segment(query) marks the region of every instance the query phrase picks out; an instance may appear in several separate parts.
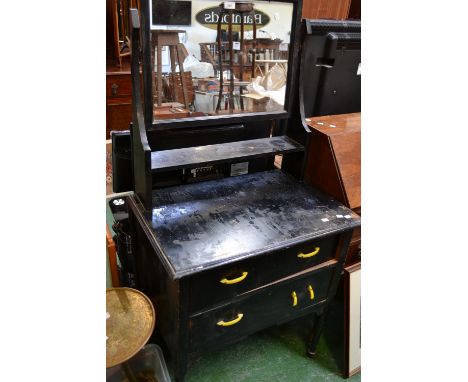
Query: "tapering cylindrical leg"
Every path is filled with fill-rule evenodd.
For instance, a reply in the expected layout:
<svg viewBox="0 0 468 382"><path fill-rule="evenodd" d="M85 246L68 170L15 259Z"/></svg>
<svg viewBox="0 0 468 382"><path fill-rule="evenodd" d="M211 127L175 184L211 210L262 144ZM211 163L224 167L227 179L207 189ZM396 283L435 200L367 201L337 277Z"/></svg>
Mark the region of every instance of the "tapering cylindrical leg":
<svg viewBox="0 0 468 382"><path fill-rule="evenodd" d="M219 84L219 93L218 100L216 108L216 111L219 111L221 106L221 102L223 91L223 78L222 57L222 44L221 27L223 12L222 13L222 8L220 8L219 18L217 27L218 49L218 72L220 77Z"/></svg>

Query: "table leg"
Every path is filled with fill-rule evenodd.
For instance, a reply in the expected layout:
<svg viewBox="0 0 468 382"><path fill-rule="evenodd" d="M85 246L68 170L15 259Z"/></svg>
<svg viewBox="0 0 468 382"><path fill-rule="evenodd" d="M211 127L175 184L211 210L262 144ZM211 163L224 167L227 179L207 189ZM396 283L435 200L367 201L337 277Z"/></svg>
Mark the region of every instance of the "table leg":
<svg viewBox="0 0 468 382"><path fill-rule="evenodd" d="M159 43L159 39L158 39L156 47L157 51L157 91L158 97L157 102L158 106L162 106L163 91L162 86L162 54L161 50L162 46Z"/></svg>
<svg viewBox="0 0 468 382"><path fill-rule="evenodd" d="M240 58L240 82L243 82L244 76L243 78L244 64L244 15L245 14L241 13L241 19L240 40L240 48L239 52ZM239 91L240 102L240 106L241 110L244 110L244 104L242 94L243 96L243 89L241 85Z"/></svg>
<svg viewBox="0 0 468 382"><path fill-rule="evenodd" d="M253 50L252 61L252 71L251 76L253 80L255 78L255 74L256 64L255 65L256 58L256 27L255 10L252 10L253 26L253 33L252 46Z"/></svg>
<svg viewBox="0 0 468 382"><path fill-rule="evenodd" d="M180 74L184 100L185 108L188 109L189 105L188 93L187 91L188 89L184 72L183 65L181 44L179 42L176 47L179 66L179 74Z"/></svg>
<svg viewBox="0 0 468 382"><path fill-rule="evenodd" d="M229 21L228 22L229 47L230 57L229 66L230 64L230 75L229 98L229 109L231 112L234 108L234 101L233 97L234 87L234 73L233 58L234 54L233 50L233 46L232 23L232 15L233 13L231 9L228 12Z"/></svg>
<svg viewBox="0 0 468 382"><path fill-rule="evenodd" d="M320 313L320 314L316 316L314 324L313 329L312 337L308 345L307 350L307 355L312 358L316 356L316 351L319 339L323 329L325 319L325 315L324 313Z"/></svg>
<svg viewBox="0 0 468 382"><path fill-rule="evenodd" d="M221 106L221 99L223 91L223 78L222 57L222 49L221 28L221 22L223 15L222 9L220 7L220 11L219 18L217 27L218 41L218 72L220 77L219 84L219 91L218 102L216 107L216 111L219 111Z"/></svg>
<svg viewBox="0 0 468 382"><path fill-rule="evenodd" d="M170 46L168 47L169 51L171 64L171 68L173 83L172 90L171 88L172 95L172 99L173 101L177 101L176 96L177 95L176 90L175 91L177 85L176 76L177 75L176 70L176 50L174 46Z"/></svg>

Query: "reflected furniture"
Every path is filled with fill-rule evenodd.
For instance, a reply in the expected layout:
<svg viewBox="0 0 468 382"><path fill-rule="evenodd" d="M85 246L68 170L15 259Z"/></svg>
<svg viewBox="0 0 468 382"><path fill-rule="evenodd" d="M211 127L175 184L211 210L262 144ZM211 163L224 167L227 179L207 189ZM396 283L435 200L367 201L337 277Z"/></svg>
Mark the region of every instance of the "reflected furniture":
<svg viewBox="0 0 468 382"><path fill-rule="evenodd" d="M186 56L185 49L179 39L179 33L186 33L182 30L152 30L151 34L153 64L154 69L154 62L156 62L156 73L153 69L153 83L155 84L157 91L155 95L157 106L161 106L163 101L163 84L162 61L162 53L163 47L168 47L169 53L172 76L176 76L176 60L178 64L183 97L183 103L186 109L189 107L188 86L186 82L187 80L184 73L183 63Z"/></svg>
<svg viewBox="0 0 468 382"><path fill-rule="evenodd" d="M131 80L131 76L129 64L124 62L121 68L115 67L114 62L109 62L107 66L106 75L106 139L110 139L110 131L117 131L128 130L132 119L132 101Z"/></svg>
<svg viewBox="0 0 468 382"><path fill-rule="evenodd" d="M270 64L277 65L279 65L283 70L286 75L287 71L287 64L288 60L272 59L267 59L269 60L264 59L260 59L256 61L256 63L257 67L261 75L262 76L266 75L269 71L270 67ZM264 74L263 72L260 64L264 64Z"/></svg>
<svg viewBox="0 0 468 382"><path fill-rule="evenodd" d="M138 0L106 0L106 23L108 31L107 32L107 47L112 49L112 54L119 68L123 66L124 60L130 56L130 29L128 21L129 19L129 8L138 8Z"/></svg>
<svg viewBox="0 0 468 382"><path fill-rule="evenodd" d="M288 54L289 44L283 44L281 39L273 39L257 38L256 43L257 59L263 59L267 56L271 59L288 59ZM216 42L206 42L204 43L200 43L201 59L202 62L208 62L212 64L217 71L219 59L218 52L218 47ZM253 56L252 52L253 48L253 41L245 39L244 42L244 50L243 59L245 60L244 65L246 67L252 64ZM239 62L240 58L238 52L234 51L234 58L233 69L234 75L238 78L240 78L241 65ZM228 42L222 42L222 46L221 50L224 58L223 62L223 66L229 65L227 58L230 56L226 54ZM246 71L244 74L244 80L250 80L252 76L251 71ZM255 68L263 67L263 64L257 64ZM254 76L258 74L256 69Z"/></svg>
<svg viewBox="0 0 468 382"><path fill-rule="evenodd" d="M223 82L224 72L223 67L222 24L225 14L228 19L228 30L227 34L228 42L229 70L229 85L227 99L229 110L234 110L234 51L233 44L232 21L235 14L240 15L241 22L240 27L240 38L239 51L240 59L239 80L242 82L244 78L245 53L244 34L244 17L250 15L253 21L253 36L252 41L253 49L253 58L251 68L252 77L254 77L255 67L256 37L256 33L257 29L254 6L253 2L234 2L234 9L226 8L224 1L219 8L219 16L217 26L217 37L218 59L217 71L220 83L218 100L216 108L216 112L220 110L223 93ZM239 90L240 94L240 107L244 111L243 97L242 99L243 87L241 86Z"/></svg>

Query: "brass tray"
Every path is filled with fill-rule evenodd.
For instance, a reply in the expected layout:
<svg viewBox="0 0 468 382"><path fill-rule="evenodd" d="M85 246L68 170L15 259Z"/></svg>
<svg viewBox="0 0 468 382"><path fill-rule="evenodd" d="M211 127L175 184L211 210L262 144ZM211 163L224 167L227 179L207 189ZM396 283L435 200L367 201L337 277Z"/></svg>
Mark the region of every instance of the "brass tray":
<svg viewBox="0 0 468 382"><path fill-rule="evenodd" d="M154 330L155 322L155 310L149 298L140 291L130 288L110 288L106 290L106 309L109 317L106 321L106 336L108 337L106 341L106 367L109 368L125 362L132 357L146 344Z"/></svg>

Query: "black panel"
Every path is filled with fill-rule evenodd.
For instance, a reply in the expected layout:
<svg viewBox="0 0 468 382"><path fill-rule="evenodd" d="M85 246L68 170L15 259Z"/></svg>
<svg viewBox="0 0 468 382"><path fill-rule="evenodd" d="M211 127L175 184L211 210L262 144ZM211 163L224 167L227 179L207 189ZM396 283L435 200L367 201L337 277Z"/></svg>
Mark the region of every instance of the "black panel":
<svg viewBox="0 0 468 382"><path fill-rule="evenodd" d="M133 190L132 162L131 161L131 146L130 131L123 131L121 132L112 132L111 136L112 142L112 165L113 191L116 193L129 191Z"/></svg>
<svg viewBox="0 0 468 382"><path fill-rule="evenodd" d="M152 25L191 25L191 1L163 1L159 0L155 1L153 0L152 5Z"/></svg>
<svg viewBox="0 0 468 382"><path fill-rule="evenodd" d="M339 21L305 20L306 30L302 54L301 81L302 101L304 109L304 117L361 112L361 77L360 73L361 53L361 46L360 21L349 22Z"/></svg>

